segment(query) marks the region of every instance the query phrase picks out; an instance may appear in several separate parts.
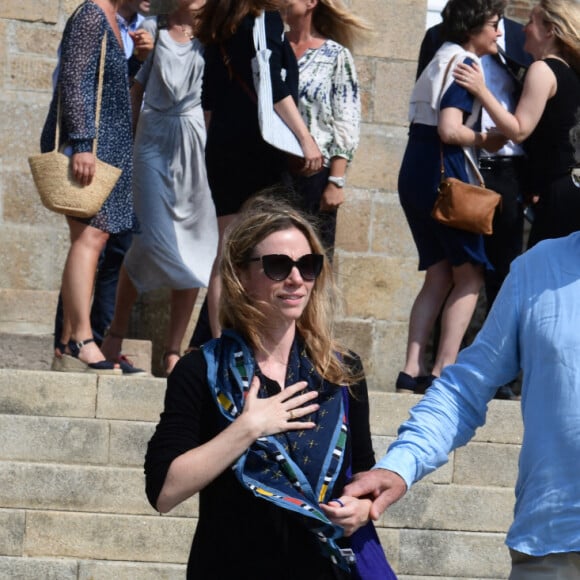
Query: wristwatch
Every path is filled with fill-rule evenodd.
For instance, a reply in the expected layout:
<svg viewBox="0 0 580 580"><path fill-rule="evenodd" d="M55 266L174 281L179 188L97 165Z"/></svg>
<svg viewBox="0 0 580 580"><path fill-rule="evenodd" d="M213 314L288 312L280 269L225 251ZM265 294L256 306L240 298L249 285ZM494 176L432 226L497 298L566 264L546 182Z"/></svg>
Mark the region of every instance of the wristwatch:
<svg viewBox="0 0 580 580"><path fill-rule="evenodd" d="M338 176L334 176L330 175L328 178L328 182L332 183L338 187L342 189L345 185L346 181L345 176L340 177Z"/></svg>

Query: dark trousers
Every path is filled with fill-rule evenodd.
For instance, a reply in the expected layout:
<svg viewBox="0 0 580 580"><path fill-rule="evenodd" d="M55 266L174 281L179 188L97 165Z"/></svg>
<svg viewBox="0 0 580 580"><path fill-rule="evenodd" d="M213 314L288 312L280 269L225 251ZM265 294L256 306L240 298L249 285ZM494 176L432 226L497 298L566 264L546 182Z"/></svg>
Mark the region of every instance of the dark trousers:
<svg viewBox="0 0 580 580"><path fill-rule="evenodd" d="M98 269L96 275L93 300L91 310L91 325L95 341L100 345L104 336L105 331L113 319L119 273L125 254L130 246L132 238L132 232L125 232L117 234L111 234L105 247L99 258ZM59 294L56 316L55 317L54 344L56 348L60 342L62 333L63 321L63 311L62 296ZM90 337L74 337L80 340L83 340Z"/></svg>
<svg viewBox="0 0 580 580"><path fill-rule="evenodd" d="M480 163L480 171L484 179L486 187L494 190L502 196L501 208L495 214L493 225L493 234L484 238L486 255L495 269L486 271L485 276L485 285L488 313L506 276L509 272L511 262L523 252L523 231L524 221L522 207L522 180L524 168L524 160L520 157L499 157L497 158L481 158Z"/></svg>
<svg viewBox="0 0 580 580"><path fill-rule="evenodd" d="M335 239L336 233L337 211L325 212L320 212L320 203L325 189L328 182L329 168L324 168L319 172L312 176L307 177L301 176L296 176L292 178L292 185L297 195L299 208L309 216L317 228L319 235L325 249L328 259L332 262L333 256Z"/></svg>
<svg viewBox="0 0 580 580"><path fill-rule="evenodd" d="M535 218L530 233L528 248L545 239L563 237L580 230L580 188L576 187L570 175L564 175L552 183L549 191L541 195L539 201L534 207Z"/></svg>

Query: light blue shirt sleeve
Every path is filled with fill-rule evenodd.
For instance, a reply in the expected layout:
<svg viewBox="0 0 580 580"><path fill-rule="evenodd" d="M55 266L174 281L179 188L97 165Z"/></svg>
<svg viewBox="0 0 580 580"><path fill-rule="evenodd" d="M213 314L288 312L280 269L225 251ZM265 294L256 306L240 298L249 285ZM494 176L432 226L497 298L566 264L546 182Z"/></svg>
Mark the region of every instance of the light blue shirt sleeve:
<svg viewBox="0 0 580 580"><path fill-rule="evenodd" d="M436 380L421 401L411 409L409 419L399 427L397 440L390 446L388 452L374 467L395 471L404 479L408 487L447 462L448 454L456 448L465 445L472 437L476 429L484 423L489 401L493 398L498 387L515 379L520 369L519 350L519 317L517 276L512 272L507 278L484 325L473 344L461 352L456 364L446 367L440 378Z"/></svg>

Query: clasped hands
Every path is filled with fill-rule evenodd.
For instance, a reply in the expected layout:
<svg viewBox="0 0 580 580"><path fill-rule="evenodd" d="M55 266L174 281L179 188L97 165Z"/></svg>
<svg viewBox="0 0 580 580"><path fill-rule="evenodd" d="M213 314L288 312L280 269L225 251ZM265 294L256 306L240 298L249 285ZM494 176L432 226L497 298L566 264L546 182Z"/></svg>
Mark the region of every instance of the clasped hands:
<svg viewBox="0 0 580 580"><path fill-rule="evenodd" d="M310 391L300 394L308 386L304 380L285 388L279 393L273 396L264 398L259 397L260 382L258 377L254 377L247 393L243 411L240 417L248 422L255 438L276 434L285 431L311 429L317 425L312 421L301 420L319 409L319 404L314 402L318 395L317 391ZM320 505L321 509L330 520L344 529L345 536L349 536L368 521L372 501L366 498L360 499L344 495L339 498Z"/></svg>

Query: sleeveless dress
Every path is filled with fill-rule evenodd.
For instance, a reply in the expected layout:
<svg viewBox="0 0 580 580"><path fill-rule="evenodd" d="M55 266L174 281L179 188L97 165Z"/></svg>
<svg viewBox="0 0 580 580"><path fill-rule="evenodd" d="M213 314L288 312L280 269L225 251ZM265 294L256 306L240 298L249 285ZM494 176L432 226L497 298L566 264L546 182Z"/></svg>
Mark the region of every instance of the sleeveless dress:
<svg viewBox="0 0 580 580"><path fill-rule="evenodd" d="M59 88L61 96L61 145L71 146L72 153L91 152L96 134L95 125L95 109L102 36L107 35L107 48L105 61L98 140L97 158L122 169L121 177L98 213L88 220L79 220L110 234L132 231L136 224L133 209L131 188L132 174L132 138L131 115L126 57L123 48L119 44L101 8L90 0L86 0L67 22L63 35L58 79L41 138L41 152L48 152L54 148L57 113L57 98Z"/></svg>
<svg viewBox="0 0 580 580"><path fill-rule="evenodd" d="M217 247L218 234L215 210L207 180L204 157L206 135L203 112L201 106L201 90L204 62L202 45L196 40L180 44L172 39L167 30L161 28L154 51L136 76L136 81L145 86L144 108L140 114L135 141L134 158L134 202L141 232L134 236L132 245L125 258L125 267L137 290L142 292L164 287L183 289L207 286ZM155 36L156 22L148 19L142 26Z"/></svg>
<svg viewBox="0 0 580 580"><path fill-rule="evenodd" d="M574 186L570 174L570 168L575 165L574 148L570 142L570 130L576 123L575 115L580 105L580 76L572 69L559 59L549 58L543 60L555 74L557 82L557 92L547 103L538 125L524 143L524 147L528 156L528 176L525 192L532 195L539 195L539 201L534 207L535 219L531 229L528 248L544 239L562 237L580 229L580 189Z"/></svg>

